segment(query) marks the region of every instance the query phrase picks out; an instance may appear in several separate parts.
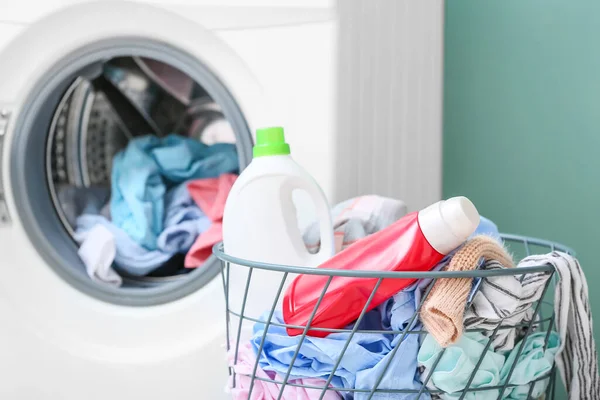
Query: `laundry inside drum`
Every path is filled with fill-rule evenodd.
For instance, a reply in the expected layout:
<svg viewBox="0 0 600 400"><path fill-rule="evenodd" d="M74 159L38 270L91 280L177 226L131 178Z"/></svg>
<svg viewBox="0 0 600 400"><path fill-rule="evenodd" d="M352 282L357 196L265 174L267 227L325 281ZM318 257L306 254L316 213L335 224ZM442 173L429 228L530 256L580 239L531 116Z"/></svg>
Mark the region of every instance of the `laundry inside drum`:
<svg viewBox="0 0 600 400"><path fill-rule="evenodd" d="M77 77L63 95L51 123L46 150L47 177L53 201L63 226L79 247L79 254L91 279L99 284L126 287L151 287L183 279L196 268L200 268L210 254L210 245L220 238L220 211L226 195L240 168L235 145L236 135L220 107L200 84L176 68L152 59L137 57L118 57L103 64L94 75Z"/></svg>

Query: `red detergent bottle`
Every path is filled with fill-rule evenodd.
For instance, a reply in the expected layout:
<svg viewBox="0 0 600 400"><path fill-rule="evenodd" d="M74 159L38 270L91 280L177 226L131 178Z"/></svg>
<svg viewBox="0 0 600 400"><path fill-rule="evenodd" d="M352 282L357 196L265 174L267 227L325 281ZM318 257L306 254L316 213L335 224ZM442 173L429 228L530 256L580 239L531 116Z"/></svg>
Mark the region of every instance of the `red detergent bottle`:
<svg viewBox="0 0 600 400"><path fill-rule="evenodd" d="M432 204L418 212L410 213L386 228L355 243L317 267L323 269L369 271L426 271L431 269L441 261L443 257L459 246L476 230L480 218L477 210L471 201L465 197L455 197ZM366 278L334 276L331 281L314 317L311 322L310 327L341 329L358 318L379 278ZM283 303L283 318L286 324L302 326L306 326L326 284L330 277L319 275L300 275L292 283L285 292ZM395 294L413 283L415 279L384 278L369 305L368 310L373 309ZM330 332L308 330L308 336L325 337ZM291 336L302 334L303 328L288 328L287 332Z"/></svg>

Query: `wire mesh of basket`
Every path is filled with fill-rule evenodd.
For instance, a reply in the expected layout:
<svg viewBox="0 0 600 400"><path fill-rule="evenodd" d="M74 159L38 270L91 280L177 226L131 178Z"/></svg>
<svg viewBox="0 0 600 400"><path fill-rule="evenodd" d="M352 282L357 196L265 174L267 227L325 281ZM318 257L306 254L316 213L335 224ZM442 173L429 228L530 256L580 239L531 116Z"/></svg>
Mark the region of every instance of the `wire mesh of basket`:
<svg viewBox="0 0 600 400"><path fill-rule="evenodd" d="M393 272L334 270L268 264L236 258L224 253L222 244L217 244L212 251L223 262L222 279L226 304L226 319L227 349L233 356L230 365L238 365L238 352L246 339L242 328L244 324L261 324L263 330L254 333L257 354L261 354L266 344L267 333L270 327L300 329L302 334L297 337L297 344L285 373L265 375L260 373L259 357L254 361L248 373L239 374L230 366L231 386L236 387L241 375L250 380L249 387L245 387L249 399L253 399L252 393L261 382L277 385L278 393L272 398L285 399L286 390L294 387L312 391L312 398L323 399L330 390L342 394L344 398L369 399L416 399L420 398L467 399L485 398L554 399L556 370L553 362L549 371L527 382L525 389L523 383L510 383L528 337L535 333L543 335L543 352L547 348L550 335L554 327L554 288L556 278L553 267L546 265L516 268L464 271ZM464 386L459 390L447 393L432 385L432 376L441 369L440 362L447 348L443 348L427 369L420 368L420 384L418 388L379 388L384 376L402 342L412 335L418 335L421 340L427 333L421 325L412 323L418 320L421 308L436 281L442 279L476 279L480 281L499 276L516 276L522 283L529 275L543 272L548 274L540 299L531 304L532 317L518 324L506 324L503 317L493 330L465 329L465 332L482 332L489 339L476 359ZM421 299L404 330L392 330L376 331L359 329L362 320L369 310L370 303L383 279L427 279L431 281L424 291ZM366 333L381 333L394 336L397 344L391 349L387 361L370 387L353 388L332 386L336 371L342 362L354 336ZM366 279L373 283L371 294L364 305L356 323L344 329L312 327L311 323L332 280L335 276L342 276ZM294 364L301 356L301 350L309 332L346 333L347 338L335 360L329 374L321 377L324 384L308 384L293 373ZM277 322L273 317L280 306L285 288L297 274L323 275L328 277L307 324L300 326ZM503 380L495 384L479 385L473 384L488 351L493 351L492 344L499 332L506 329L515 329L519 340L512 351L517 353L511 365L507 361L503 368L506 373ZM529 255L560 251L573 255L574 251L563 245L544 240L514 235L503 234L501 239L517 260ZM248 294L254 284L260 280L259 274L278 274L279 285L276 289L271 306L260 316L247 313ZM242 280L242 285L234 288L231 283L234 275ZM518 397L511 397L510 392L519 385L520 390Z"/></svg>

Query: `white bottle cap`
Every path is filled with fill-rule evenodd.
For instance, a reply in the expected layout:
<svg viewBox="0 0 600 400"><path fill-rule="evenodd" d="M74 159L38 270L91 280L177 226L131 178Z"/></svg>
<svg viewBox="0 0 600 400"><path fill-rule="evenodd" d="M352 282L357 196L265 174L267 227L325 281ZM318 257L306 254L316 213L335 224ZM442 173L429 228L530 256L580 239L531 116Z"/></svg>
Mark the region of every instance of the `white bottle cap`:
<svg viewBox="0 0 600 400"><path fill-rule="evenodd" d="M478 211L472 202L465 197L461 196L440 201L429 206L422 210L418 214L418 220L420 228L428 242L435 250L444 255L449 253L463 243L476 229L479 224L480 218Z"/></svg>

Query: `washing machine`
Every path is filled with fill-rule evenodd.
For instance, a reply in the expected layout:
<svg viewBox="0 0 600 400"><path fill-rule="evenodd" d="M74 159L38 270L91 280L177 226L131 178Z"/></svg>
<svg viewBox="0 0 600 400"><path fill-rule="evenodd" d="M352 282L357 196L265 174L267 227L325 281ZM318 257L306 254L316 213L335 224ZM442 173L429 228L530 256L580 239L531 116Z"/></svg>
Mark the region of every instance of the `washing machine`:
<svg viewBox="0 0 600 400"><path fill-rule="evenodd" d="M200 109L208 104L215 122L226 122L233 133L241 168L250 163L254 129L267 125L283 125L295 159L315 177L329 196L334 186L334 109L336 41L336 4L326 0L193 0L133 2L127 1L25 0L0 3L0 321L0 399L103 399L228 399L225 389L228 373L225 354L225 306L219 265L211 258L201 267L184 274L166 274L138 279L130 276L121 287L102 285L90 279L77 253L68 214L61 202L59 187L76 188L105 184L110 174L110 158L126 144L136 126L163 132L173 127L176 107L156 106L156 98L146 98L144 89L154 84L143 78L170 68L191 82ZM122 77L131 99L137 97L136 117L128 118L132 103L119 103L119 80L107 83L104 73L108 67L124 68L132 74ZM144 113L154 113L154 125L143 119ZM177 92L162 94L177 101Z"/></svg>

